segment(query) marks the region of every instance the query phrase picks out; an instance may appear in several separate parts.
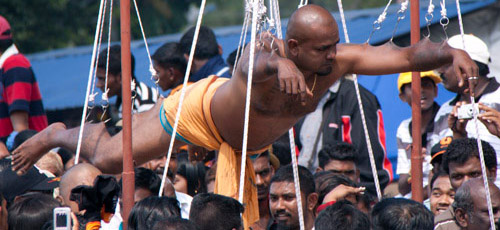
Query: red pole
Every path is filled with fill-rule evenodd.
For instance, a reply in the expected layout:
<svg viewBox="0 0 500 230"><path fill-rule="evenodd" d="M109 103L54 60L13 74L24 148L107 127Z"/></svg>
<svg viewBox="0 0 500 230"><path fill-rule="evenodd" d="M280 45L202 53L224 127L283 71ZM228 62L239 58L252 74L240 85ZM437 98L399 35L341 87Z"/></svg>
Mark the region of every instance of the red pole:
<svg viewBox="0 0 500 230"><path fill-rule="evenodd" d="M421 80L419 72L412 72L412 82L411 86L412 94L412 137L411 168L411 181L412 199L418 202L423 202L423 188L422 165L423 158L421 152L422 147L421 132L421 106L420 102L421 94ZM411 45L418 43L420 39L420 27L419 4L419 0L411 0Z"/></svg>
<svg viewBox="0 0 500 230"><path fill-rule="evenodd" d="M122 131L123 135L123 171L122 176L123 184L122 188L123 212L123 229L127 229L128 216L134 204L134 192L135 186L132 153L131 110L131 61L130 40L131 42L130 33L130 0L120 0L120 17L121 39L121 63L122 85L122 109L123 127Z"/></svg>

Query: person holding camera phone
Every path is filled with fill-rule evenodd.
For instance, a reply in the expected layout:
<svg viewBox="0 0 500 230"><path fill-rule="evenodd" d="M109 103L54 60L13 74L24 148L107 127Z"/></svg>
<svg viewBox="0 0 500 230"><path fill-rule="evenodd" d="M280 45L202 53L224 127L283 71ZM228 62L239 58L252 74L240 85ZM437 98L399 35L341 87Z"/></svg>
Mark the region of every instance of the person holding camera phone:
<svg viewBox="0 0 500 230"><path fill-rule="evenodd" d="M497 153L497 159L500 159L500 112L500 84L492 77L486 77L489 73L489 69L488 65L491 61L487 45L480 39L473 35L464 35L464 44L460 35L455 35L448 40L448 44L452 47L461 49L465 44L465 50L476 63L479 68L479 75L476 77L470 77L468 82L475 85L471 87L477 106L476 111L479 112L478 119L479 117L478 127L479 133L476 134L474 122L469 122L472 118L473 110L470 99L471 94L468 83L461 87L457 86L459 77L453 73L453 69L449 66L444 66L438 69L443 82L444 87L449 91L458 93L455 97L444 103L436 115L434 129L431 139L433 145L439 142L440 139L447 136L452 136L455 138L472 137L477 138L477 135L483 140L491 144ZM497 178L495 184L500 186L500 178Z"/></svg>

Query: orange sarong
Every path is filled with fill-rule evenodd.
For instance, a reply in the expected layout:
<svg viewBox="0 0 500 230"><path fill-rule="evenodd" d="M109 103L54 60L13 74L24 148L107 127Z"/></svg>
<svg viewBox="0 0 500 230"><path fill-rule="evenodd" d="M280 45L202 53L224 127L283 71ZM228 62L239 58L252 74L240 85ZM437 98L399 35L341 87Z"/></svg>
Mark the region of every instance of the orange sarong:
<svg viewBox="0 0 500 230"><path fill-rule="evenodd" d="M237 151L222 139L213 121L210 108L211 101L217 89L229 79L215 76L211 76L186 87L186 94L183 103L176 136L178 140L203 147L209 150L219 150L214 193L238 199L241 159L241 151ZM243 218L246 228L259 219L257 191L255 183L255 174L251 160L247 156L246 165L244 196L243 204L245 207ZM164 99L160 115L160 119L165 130L171 135L175 120L181 92L179 91ZM265 149L261 151L255 152L253 154L264 151Z"/></svg>

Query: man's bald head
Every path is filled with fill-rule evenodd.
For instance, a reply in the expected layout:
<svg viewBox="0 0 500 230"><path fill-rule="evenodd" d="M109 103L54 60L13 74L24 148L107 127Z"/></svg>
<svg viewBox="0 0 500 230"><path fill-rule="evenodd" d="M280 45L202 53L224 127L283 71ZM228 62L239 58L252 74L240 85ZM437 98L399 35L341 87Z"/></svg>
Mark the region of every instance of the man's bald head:
<svg viewBox="0 0 500 230"><path fill-rule="evenodd" d="M70 194L72 189L80 185L87 185L92 186L96 177L103 173L98 169L92 165L87 163L81 163L72 167L61 177L60 186L60 195L64 204L71 207L71 210L76 213L78 210L78 205L74 202L69 200Z"/></svg>
<svg viewBox="0 0 500 230"><path fill-rule="evenodd" d="M468 229L472 230L479 229L489 229L490 225L488 212L488 208L486 200L486 193L483 182L483 178L472 178L461 185L456 193L454 202L452 206L455 211L455 217L459 225L464 229ZM489 185L489 189L493 211L494 213L495 223L497 223L500 216L500 190L494 183L490 182Z"/></svg>
<svg viewBox="0 0 500 230"><path fill-rule="evenodd" d="M306 5L296 10L292 15L289 20L287 27L286 36L286 40L291 39L295 39L299 41L303 41L315 36L315 32L322 29L326 26L334 26L338 37L338 29L337 24L331 13L324 8L320 6L316 5Z"/></svg>

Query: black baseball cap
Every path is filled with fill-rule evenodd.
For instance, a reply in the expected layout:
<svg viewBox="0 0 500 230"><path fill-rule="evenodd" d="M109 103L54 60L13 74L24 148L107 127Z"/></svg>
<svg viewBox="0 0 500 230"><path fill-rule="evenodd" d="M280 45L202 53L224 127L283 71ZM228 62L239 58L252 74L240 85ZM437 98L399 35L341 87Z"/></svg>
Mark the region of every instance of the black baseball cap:
<svg viewBox="0 0 500 230"><path fill-rule="evenodd" d="M437 163L441 163L443 154L446 150L448 146L452 141L454 139L450 136L449 136L442 138L439 143L435 144L431 149L431 164Z"/></svg>
<svg viewBox="0 0 500 230"><path fill-rule="evenodd" d="M6 159L2 159L2 164L8 163L9 165L3 169L0 173L0 191L8 201L12 201L16 196L21 195L28 191L49 191L54 189L58 187L60 178L58 177L49 177L42 173L40 171L36 166L31 167L24 175L20 176L16 174L16 172L12 171L12 168L10 164L10 160Z"/></svg>

